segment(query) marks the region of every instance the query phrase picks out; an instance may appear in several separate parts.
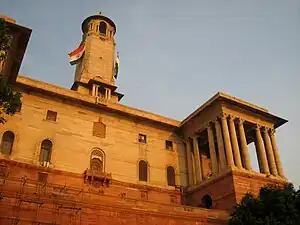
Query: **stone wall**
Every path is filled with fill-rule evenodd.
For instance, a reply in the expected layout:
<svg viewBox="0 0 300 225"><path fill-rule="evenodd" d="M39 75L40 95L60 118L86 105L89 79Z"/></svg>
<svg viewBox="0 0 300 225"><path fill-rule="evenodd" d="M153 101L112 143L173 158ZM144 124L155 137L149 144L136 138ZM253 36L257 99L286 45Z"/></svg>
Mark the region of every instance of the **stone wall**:
<svg viewBox="0 0 300 225"><path fill-rule="evenodd" d="M13 222L18 222L18 224L30 224L34 223L47 224L64 224L77 225L81 224L90 225L99 224L112 225L127 224L129 225L134 224L138 225L143 224L151 225L164 224L208 225L212 224L217 225L226 224L229 215L223 211L202 209L185 206L180 205L180 192L177 190L173 191L165 189L156 188L149 186L134 185L127 183L114 180L109 184L100 187L96 187L84 181L84 175L61 171L5 160L1 160L0 187L1 200L0 201L0 224L10 224ZM43 172L48 174L48 180L45 184L37 182L37 172ZM175 202L167 199L170 195L177 196L179 201ZM148 193L148 198L135 194L146 190Z"/></svg>
<svg viewBox="0 0 300 225"><path fill-rule="evenodd" d="M187 204L193 206L203 206L201 200L205 195L209 195L212 199L212 208L230 211L233 209L236 204L240 202L243 197L247 193L251 193L255 195L259 193L260 188L268 184L277 185L283 185L288 182L282 178L278 177L270 177L264 174L253 172L248 172L236 170L230 170L224 173L206 180L198 186L189 188L187 196Z"/></svg>
<svg viewBox="0 0 300 225"><path fill-rule="evenodd" d="M16 134L11 156L7 157L0 154L0 158L5 158L35 165L39 165L39 158L41 143L44 139L50 139L53 144L50 168L77 173L83 173L85 169L89 168L91 151L95 148L100 148L105 154L105 171L111 173L114 179L121 181L138 184L138 169L137 165L139 160L146 160L149 165L149 181L147 185L167 188L171 190L175 188L167 186L166 173L166 167L171 165L175 168L176 176L176 184L180 186L187 186L187 180L186 162L184 145L180 139L174 134L174 129L167 126L157 125L129 117L123 116L118 113L108 112L100 109L98 110L60 100L53 96L49 96L32 92L28 93L24 92L21 112L12 117L8 117L8 122L0 127L0 135L9 130ZM93 131L94 123L101 121L106 127L105 138L101 138L93 135ZM46 120L47 109L57 112L57 121L52 121ZM139 143L138 138L139 133L147 135L147 144ZM165 140L171 140L173 143L173 150L167 150L165 147Z"/></svg>

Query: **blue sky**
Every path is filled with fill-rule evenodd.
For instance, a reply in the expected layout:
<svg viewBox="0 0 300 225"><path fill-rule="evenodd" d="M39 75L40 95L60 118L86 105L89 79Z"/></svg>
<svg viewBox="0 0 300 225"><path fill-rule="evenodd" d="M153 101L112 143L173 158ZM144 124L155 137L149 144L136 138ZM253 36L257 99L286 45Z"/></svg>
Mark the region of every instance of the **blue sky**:
<svg viewBox="0 0 300 225"><path fill-rule="evenodd" d="M286 176L298 186L300 182L300 177L298 172L300 127L299 117L300 103L300 0L189 0L185 1L167 0L125 0L84 0L45 1L37 0L1 0L0 13L13 17L21 24L30 27L33 31L21 71L24 75L68 88L72 85L75 67L69 66L67 54L77 46L81 39L80 24L87 16L100 12L110 17L117 24L116 49L120 52L121 66L118 81L119 91L126 94L121 103L182 120L219 90L267 108L273 113L289 120L287 124L277 130L277 139ZM255 155L251 152L253 160Z"/></svg>

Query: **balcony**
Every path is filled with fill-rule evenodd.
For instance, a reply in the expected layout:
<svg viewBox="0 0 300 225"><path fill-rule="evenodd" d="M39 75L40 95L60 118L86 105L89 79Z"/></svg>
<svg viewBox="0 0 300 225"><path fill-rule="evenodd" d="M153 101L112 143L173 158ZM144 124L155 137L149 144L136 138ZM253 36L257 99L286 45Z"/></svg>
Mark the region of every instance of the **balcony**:
<svg viewBox="0 0 300 225"><path fill-rule="evenodd" d="M110 182L111 184L112 177L111 173L108 173L96 170L90 169L86 169L86 172L85 170L84 174L85 183L87 183L91 184L96 187L105 186L109 186Z"/></svg>
<svg viewBox="0 0 300 225"><path fill-rule="evenodd" d="M96 96L96 104L108 105L107 104L108 100L106 98L102 96Z"/></svg>

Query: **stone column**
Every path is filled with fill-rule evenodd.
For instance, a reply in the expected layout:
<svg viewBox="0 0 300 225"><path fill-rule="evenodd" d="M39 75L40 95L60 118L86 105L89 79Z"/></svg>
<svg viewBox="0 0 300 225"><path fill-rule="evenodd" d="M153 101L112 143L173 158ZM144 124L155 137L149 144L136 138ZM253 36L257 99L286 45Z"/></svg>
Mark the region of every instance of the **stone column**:
<svg viewBox="0 0 300 225"><path fill-rule="evenodd" d="M246 138L243 124L243 120L241 119L238 120L239 135L240 139L242 159L243 159L244 166L246 170L252 170L251 167L251 165L249 153L248 149L247 142Z"/></svg>
<svg viewBox="0 0 300 225"><path fill-rule="evenodd" d="M189 139L187 139L186 142L186 151L187 161L188 177L188 181L189 185L193 185L194 184L193 177L193 172L192 157L191 148L191 144Z"/></svg>
<svg viewBox="0 0 300 225"><path fill-rule="evenodd" d="M225 115L222 115L221 117L221 121L223 133L225 147L227 162L228 167L234 167L234 162L233 158L232 149L230 141L230 137L228 128L227 119Z"/></svg>
<svg viewBox="0 0 300 225"><path fill-rule="evenodd" d="M200 157L199 149L198 144L197 137L193 137L193 145L195 160L196 179L196 184L197 184L201 183L202 179L202 171Z"/></svg>
<svg viewBox="0 0 300 225"><path fill-rule="evenodd" d="M195 176L196 172L195 167L195 157L193 152L192 155L192 164L193 178L193 184L196 184L196 180Z"/></svg>
<svg viewBox="0 0 300 225"><path fill-rule="evenodd" d="M257 141L256 145L258 152L262 168L263 172L263 173L268 174L270 173L267 160L265 149L262 137L261 135L260 126L257 125L255 129L256 137L256 141Z"/></svg>
<svg viewBox="0 0 300 225"><path fill-rule="evenodd" d="M238 143L236 132L234 121L234 117L233 116L229 116L229 127L231 140L232 146L234 157L235 165L240 169L242 169L242 165L240 153Z"/></svg>
<svg viewBox="0 0 300 225"><path fill-rule="evenodd" d="M276 164L278 173L279 175L280 176L284 178L284 175L282 166L280 157L277 144L275 134L275 129L271 129L270 136L274 154Z"/></svg>
<svg viewBox="0 0 300 225"><path fill-rule="evenodd" d="M270 138L269 134L269 130L268 128L264 128L263 130L264 142L265 144L267 157L270 169L272 175L277 176L278 174L276 166L275 159L274 155Z"/></svg>
<svg viewBox="0 0 300 225"><path fill-rule="evenodd" d="M95 91L96 88L94 84L92 87L92 96L96 96Z"/></svg>
<svg viewBox="0 0 300 225"><path fill-rule="evenodd" d="M212 171L213 175L217 174L218 172L218 166L217 157L216 153L215 148L214 138L212 128L210 123L207 128L208 136L209 149L211 161L212 163Z"/></svg>
<svg viewBox="0 0 300 225"><path fill-rule="evenodd" d="M223 141L222 132L220 123L217 118L217 120L215 122L216 133L217 139L218 151L219 155L220 169L222 171L224 171L226 169L227 165L225 154L224 146Z"/></svg>

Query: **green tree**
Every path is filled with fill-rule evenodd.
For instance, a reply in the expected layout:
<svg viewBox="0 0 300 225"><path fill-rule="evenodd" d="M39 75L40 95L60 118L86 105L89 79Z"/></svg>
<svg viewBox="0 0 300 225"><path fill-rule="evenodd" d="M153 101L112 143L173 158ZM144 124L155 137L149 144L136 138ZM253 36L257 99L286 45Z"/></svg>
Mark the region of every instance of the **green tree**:
<svg viewBox="0 0 300 225"><path fill-rule="evenodd" d="M242 200L240 204L237 205L232 214L228 224L231 225L300 225L300 191L295 189L291 183L283 187L268 185L261 188L258 196L256 197L250 194L246 194Z"/></svg>
<svg viewBox="0 0 300 225"><path fill-rule="evenodd" d="M3 123L2 124L6 122L5 116L8 115L14 115L20 108L22 103L21 100L22 95L20 93L14 92L13 91L11 85L7 84L2 74L0 74L0 123ZM3 19L0 18L0 62L5 60L7 57L8 52L10 48L9 42L12 37L9 35L9 31L8 27L6 23Z"/></svg>

